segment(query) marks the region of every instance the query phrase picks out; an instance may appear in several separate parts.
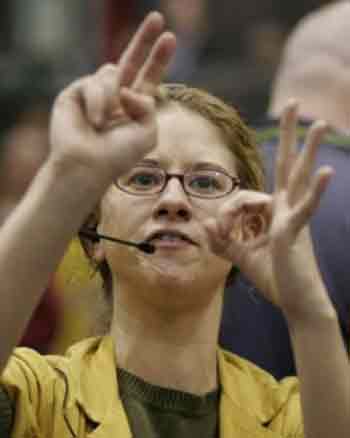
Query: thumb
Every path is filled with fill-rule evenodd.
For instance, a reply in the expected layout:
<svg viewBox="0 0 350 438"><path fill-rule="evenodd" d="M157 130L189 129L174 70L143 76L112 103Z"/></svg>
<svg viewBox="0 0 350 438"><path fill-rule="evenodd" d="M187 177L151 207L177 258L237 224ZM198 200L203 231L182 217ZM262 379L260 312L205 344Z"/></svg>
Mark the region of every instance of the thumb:
<svg viewBox="0 0 350 438"><path fill-rule="evenodd" d="M234 236L232 233L221 230L220 224L215 219L211 218L203 225L207 233L209 247L213 253L235 263L237 257L241 252L240 238L236 235Z"/></svg>

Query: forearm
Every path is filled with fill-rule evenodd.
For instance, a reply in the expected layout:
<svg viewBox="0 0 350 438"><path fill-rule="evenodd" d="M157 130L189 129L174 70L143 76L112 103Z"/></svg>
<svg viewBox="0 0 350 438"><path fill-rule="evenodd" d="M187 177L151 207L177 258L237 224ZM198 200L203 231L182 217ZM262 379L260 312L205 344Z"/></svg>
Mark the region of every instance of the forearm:
<svg viewBox="0 0 350 438"><path fill-rule="evenodd" d="M68 244L77 231L83 220L96 204L106 187L106 183L97 184L92 178L87 176L87 169L64 169L64 166L58 166L49 160L43 167L35 179L27 194L0 231L0 276L1 280L0 301L0 331L2 335L0 346L0 367L3 368L12 350L21 337L34 309L38 303L50 277L61 259Z"/></svg>
<svg viewBox="0 0 350 438"><path fill-rule="evenodd" d="M295 323L289 322L292 343L295 356L298 375L300 382L301 398L305 427L305 436L309 438L328 438L332 436L339 438L348 437L350 429L350 367L346 351L344 347L336 314L334 310L330 305L329 311L318 317L306 322L299 321Z"/></svg>

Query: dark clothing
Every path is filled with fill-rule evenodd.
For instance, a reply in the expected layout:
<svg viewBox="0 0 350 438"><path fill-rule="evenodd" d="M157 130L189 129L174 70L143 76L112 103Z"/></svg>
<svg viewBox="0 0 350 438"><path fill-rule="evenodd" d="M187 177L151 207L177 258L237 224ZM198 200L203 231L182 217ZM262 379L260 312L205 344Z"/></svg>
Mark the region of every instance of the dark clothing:
<svg viewBox="0 0 350 438"><path fill-rule="evenodd" d="M11 432L13 424L15 410L11 400L8 394L4 388L0 385L0 435L2 438L6 438L11 436Z"/></svg>
<svg viewBox="0 0 350 438"><path fill-rule="evenodd" d="M218 419L219 391L215 391L201 397L180 391L154 386L123 370L118 369L118 377L120 388L120 395L129 420L130 426L133 436L147 438L162 437L173 438L177 437L190 438L196 437L207 438L218 438Z"/></svg>
<svg viewBox="0 0 350 438"><path fill-rule="evenodd" d="M320 147L316 162L316 168L322 165L331 165L335 172L317 211L311 220L311 231L316 255L324 282L337 312L344 340L348 349L350 342L350 182L350 138L331 133ZM287 327L281 312L259 295L257 291L241 274L236 282L226 290L223 317L220 338L220 343L224 348L252 361L271 373L278 379L296 373L293 355ZM273 185L273 170L278 141L278 123L271 122L258 130L258 139L264 159L267 179L267 191L271 192ZM309 122L301 123L300 133L301 147Z"/></svg>

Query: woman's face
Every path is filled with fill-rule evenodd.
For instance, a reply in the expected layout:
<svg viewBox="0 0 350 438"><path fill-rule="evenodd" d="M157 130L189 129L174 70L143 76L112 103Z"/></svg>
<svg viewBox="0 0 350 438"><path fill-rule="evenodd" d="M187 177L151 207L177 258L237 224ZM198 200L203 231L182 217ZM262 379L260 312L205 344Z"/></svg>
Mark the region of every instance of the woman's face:
<svg viewBox="0 0 350 438"><path fill-rule="evenodd" d="M127 240L138 241L148 240L156 232L164 233L162 237L156 237L151 241L156 247L155 254L147 255L135 249L107 242L102 243L106 259L119 285L126 284L160 286L197 290L222 287L231 268L231 264L216 256L209 250L203 221L217 214L219 207L228 198L204 199L189 196L184 192L181 182L176 178L170 178L166 187L162 192L148 197L129 194L124 192L114 185L108 190L101 204L101 221L98 229L102 233ZM237 176L234 156L224 142L217 128L201 116L176 104L172 104L159 112L157 117L159 128L158 143L155 149L144 159L145 163L160 167L170 173L183 174L187 169L203 165L214 170L221 169L232 176ZM187 239L169 235L173 232L182 233ZM227 196L236 196L234 192Z"/></svg>

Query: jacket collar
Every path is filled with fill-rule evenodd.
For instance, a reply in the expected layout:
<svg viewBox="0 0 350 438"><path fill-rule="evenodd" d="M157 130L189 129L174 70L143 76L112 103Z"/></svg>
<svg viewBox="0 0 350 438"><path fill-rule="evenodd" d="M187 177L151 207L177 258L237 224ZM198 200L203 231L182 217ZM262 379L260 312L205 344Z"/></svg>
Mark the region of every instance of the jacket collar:
<svg viewBox="0 0 350 438"><path fill-rule="evenodd" d="M287 400L287 392L281 392L278 382L270 375L261 369L249 362L237 356L220 349L219 350L218 359L221 385L222 389L220 412L220 428L223 437L227 437L240 436L240 438L250 438L275 437L276 435L265 427L269 424L280 411Z"/></svg>
<svg viewBox="0 0 350 438"><path fill-rule="evenodd" d="M77 403L90 420L100 426L90 436L94 438L109 436L120 436L124 438L132 437L126 415L119 396L119 391L116 373L116 361L113 343L111 336L101 338L92 338L75 345L69 352L70 360L66 361L67 367L64 373L69 381L70 390L67 397L65 416L73 432L78 430L79 411L76 406ZM279 411L286 400L286 395L282 396L278 389L279 385L274 378L259 368L241 358L219 349L218 354L219 373L222 390L220 405L220 423L221 437L235 437L240 430L240 438L267 437L273 437L265 427Z"/></svg>
<svg viewBox="0 0 350 438"><path fill-rule="evenodd" d="M91 421L96 424L96 430L88 436L95 438L110 436L119 436L126 438L132 437L128 421L119 396L119 391L116 373L116 363L112 338L108 336L101 338L91 338L78 343L69 350L70 359L66 371L69 385L72 389L68 395L65 412L65 417L73 433L77 436L79 411L76 405L80 408Z"/></svg>

